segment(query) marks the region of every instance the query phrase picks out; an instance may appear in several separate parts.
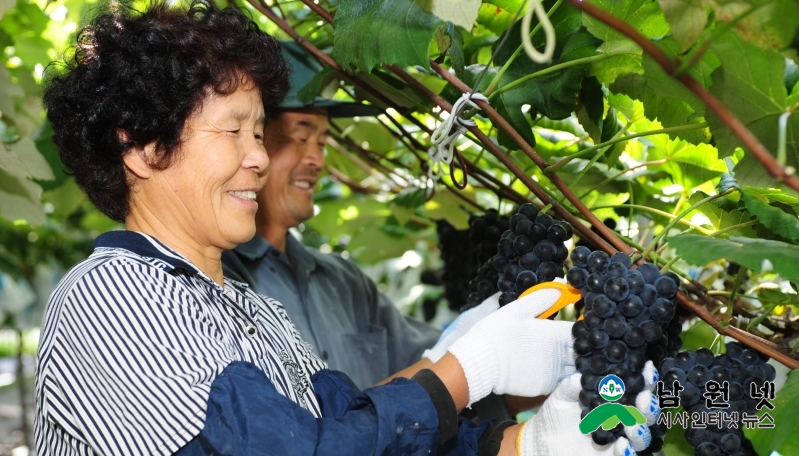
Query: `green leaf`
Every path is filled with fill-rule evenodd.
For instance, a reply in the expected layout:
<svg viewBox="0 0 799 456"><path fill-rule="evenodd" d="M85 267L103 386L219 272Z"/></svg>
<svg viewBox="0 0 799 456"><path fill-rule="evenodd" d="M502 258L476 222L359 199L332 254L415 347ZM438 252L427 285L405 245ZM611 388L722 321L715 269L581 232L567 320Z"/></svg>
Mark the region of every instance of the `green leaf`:
<svg viewBox="0 0 799 456"><path fill-rule="evenodd" d="M451 22L447 22L439 27L435 33L436 40L439 46L439 50L443 53L445 52L450 58L451 64L454 69L456 74L459 78L463 79L464 75L465 62L463 38L459 29Z"/></svg>
<svg viewBox="0 0 799 456"><path fill-rule="evenodd" d="M784 191L776 189L770 189L747 187L746 191L760 195L768 199L771 203L776 202L791 206L799 214L799 198L786 194Z"/></svg>
<svg viewBox="0 0 799 456"><path fill-rule="evenodd" d="M345 67L356 63L362 72L370 72L376 66L383 62L400 66L420 65L429 69L428 49L436 28L442 21L431 13L424 11L418 4L411 0L340 0L333 23L335 31L332 57Z"/></svg>
<svg viewBox="0 0 799 456"><path fill-rule="evenodd" d="M477 22L495 34L500 35L506 31L515 20L514 15L519 9L524 0L485 0L478 11L478 15ZM523 10L519 15L523 14Z"/></svg>
<svg viewBox="0 0 799 456"><path fill-rule="evenodd" d="M746 41L766 49L778 50L790 45L799 24L799 5L793 0L774 0L765 2L761 0L736 1L718 0L712 3L717 22L731 22L749 10L752 5L761 5L753 12L738 22L735 26L736 32Z"/></svg>
<svg viewBox="0 0 799 456"><path fill-rule="evenodd" d="M563 119L570 116L577 106L578 95L582 87L582 82L588 71L588 64L571 66L546 75L530 79L492 98L492 103L501 115L503 115L530 144L534 145L534 137L525 115L522 111L523 105L531 105L527 115L534 119L538 114L556 120ZM501 88L512 82L553 65L595 55L598 41L581 27L581 13L571 6L563 5L552 15L551 20L556 31L557 43L551 64L538 64L523 56L515 59L500 79L498 87ZM511 54L521 43L520 34L514 30L497 56L496 63L501 66L508 60ZM502 132L497 136L500 145L513 149L519 148L507 135ZM539 33L533 37L532 44L538 48L544 45L545 35Z"/></svg>
<svg viewBox="0 0 799 456"><path fill-rule="evenodd" d="M744 429L745 434L751 441L757 453L761 455L769 455L773 454L790 455L799 454L799 441L796 437L796 429L799 429L799 414L795 413L799 405L799 370L793 370L788 373L788 377L784 386L777 392L773 401L774 410L770 411L765 407L760 414L768 412L774 420L775 425L774 429Z"/></svg>
<svg viewBox="0 0 799 456"><path fill-rule="evenodd" d="M672 426L667 432L664 438L663 454L670 456L695 456L695 450L687 441L684 434L685 430L679 426ZM676 413L680 410L672 411L672 413Z"/></svg>
<svg viewBox="0 0 799 456"><path fill-rule="evenodd" d="M591 68L591 75L596 76L602 84L609 85L620 75L631 73L641 73L641 48L631 40L619 32L600 21L586 14L583 18L583 23L590 33L604 42L599 48L602 53L612 55L610 58L593 64ZM648 0L599 0L592 3L627 23L648 38L661 37L667 33L670 28L657 4Z"/></svg>
<svg viewBox="0 0 799 456"><path fill-rule="evenodd" d="M54 177L50 180L37 181L44 191L52 190L59 187L67 181L70 177L64 172L64 168L59 155L58 149L52 140L54 133L51 123L46 119L41 127L33 134L33 140L38 150L47 162Z"/></svg>
<svg viewBox="0 0 799 456"><path fill-rule="evenodd" d="M758 217L759 222L772 232L779 235L788 240L795 242L799 241L799 218L793 215L787 213L776 207L770 205L751 192L751 189L741 189L741 199L749 212Z"/></svg>
<svg viewBox="0 0 799 456"><path fill-rule="evenodd" d="M23 138L13 144L5 146L17 155L27 171L26 176L39 180L53 180L54 176L51 167L42 155L37 149L33 141L27 138Z"/></svg>
<svg viewBox="0 0 799 456"><path fill-rule="evenodd" d="M670 140L667 135L661 134L647 137L655 146L648 149L648 160L666 160L666 164L651 166L651 170L663 170L670 174L672 181L679 184L686 190L691 190L696 188L708 181L717 178L727 170L724 162L717 157L717 149L707 144L694 145L682 140Z"/></svg>
<svg viewBox="0 0 799 456"><path fill-rule="evenodd" d="M413 0L421 5L424 10L432 13L443 20L462 27L468 31L471 31L481 5L481 0Z"/></svg>
<svg viewBox="0 0 799 456"><path fill-rule="evenodd" d="M777 52L766 51L753 44L744 42L734 33L727 33L713 42L712 48L722 64L712 75L713 84L710 89L716 96L761 142L767 149L775 153L778 146L778 117L786 111L786 92L783 85L784 69L784 57ZM708 112L708 120L721 157L732 154L736 147L742 146L740 140L714 115ZM799 166L799 152L796 135L799 131L799 116L791 116L788 123L787 140L787 164L795 167Z"/></svg>
<svg viewBox="0 0 799 456"><path fill-rule="evenodd" d="M696 41L702 33L707 23L707 17L704 5L701 0L659 0L659 3L666 19L670 24L672 34L679 43L684 51L690 48Z"/></svg>
<svg viewBox="0 0 799 456"><path fill-rule="evenodd" d="M592 139L597 144L601 142L604 110L604 96L601 85L595 77L588 77L583 80L579 98L579 103L576 112L577 117L580 123Z"/></svg>
<svg viewBox="0 0 799 456"><path fill-rule="evenodd" d="M754 188L778 190L794 198L799 198L799 193L775 179L770 175L759 161L747 152L734 168L735 180L739 186L743 187L748 186Z"/></svg>
<svg viewBox="0 0 799 456"><path fill-rule="evenodd" d="M25 220L32 225L40 225L44 223L45 215L39 200L41 193L40 187L28 179L13 175L0 170L0 218L4 218L11 221L18 220Z"/></svg>
<svg viewBox="0 0 799 456"><path fill-rule="evenodd" d="M669 238L669 243L684 260L690 264L698 266L703 266L713 261L724 259L738 263L755 271L763 271L764 260L769 260L775 272L784 278L791 280L799 280L799 264L796 260L799 256L799 246L777 241L739 237L734 237L726 240L690 234L681 234Z"/></svg>
<svg viewBox="0 0 799 456"><path fill-rule="evenodd" d="M14 99L23 97L24 93L20 86L12 82L9 72L5 67L5 65L0 65L0 113L5 117L14 119L15 110Z"/></svg>
<svg viewBox="0 0 799 456"><path fill-rule="evenodd" d="M704 347L708 349L717 335L716 331L708 324L701 320L697 319L696 323L680 334L680 336L683 342L682 350L696 350Z"/></svg>
<svg viewBox="0 0 799 456"><path fill-rule="evenodd" d="M726 210L718 205L718 200L701 205L696 211L704 215L708 218L713 229L720 230L750 221L753 218L746 212L742 212L736 209ZM725 236L737 236L756 237L755 231L750 227L743 227L727 232ZM688 204L692 205L697 203L708 196L705 192L697 191L688 199Z"/></svg>

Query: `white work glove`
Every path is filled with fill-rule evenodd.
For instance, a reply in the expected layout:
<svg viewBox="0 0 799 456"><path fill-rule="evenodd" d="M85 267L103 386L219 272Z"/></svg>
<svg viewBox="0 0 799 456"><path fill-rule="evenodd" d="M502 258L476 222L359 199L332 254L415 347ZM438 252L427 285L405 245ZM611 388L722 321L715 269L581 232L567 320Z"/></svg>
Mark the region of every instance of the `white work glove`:
<svg viewBox="0 0 799 456"><path fill-rule="evenodd" d="M424 351L422 357L428 359L434 363L444 356L451 345L465 334L479 321L499 308L498 299L501 293L498 292L483 301L481 304L462 313L446 328L435 345L430 349Z"/></svg>
<svg viewBox="0 0 799 456"><path fill-rule="evenodd" d="M548 288L539 290L492 313L481 320L466 334L455 342L448 350L458 359L468 382L470 405L491 393L533 397L551 393L562 379L575 372L571 330L573 322L539 319L535 318L560 299L560 290Z"/></svg>
<svg viewBox="0 0 799 456"><path fill-rule="evenodd" d="M581 390L581 374L574 374L563 380L553 393L545 402L537 414L522 427L518 440L518 455L523 456L569 456L573 455L620 456L634 456L636 452L645 450L651 442L651 434L647 426L654 424L660 414L657 399L651 392L658 380L657 371L649 360L643 371L646 388L636 396L636 406L647 419L646 425L638 425L623 428L626 437L621 437L611 444L601 446L594 443L590 435L582 434L579 429L582 406L579 402L579 394Z"/></svg>

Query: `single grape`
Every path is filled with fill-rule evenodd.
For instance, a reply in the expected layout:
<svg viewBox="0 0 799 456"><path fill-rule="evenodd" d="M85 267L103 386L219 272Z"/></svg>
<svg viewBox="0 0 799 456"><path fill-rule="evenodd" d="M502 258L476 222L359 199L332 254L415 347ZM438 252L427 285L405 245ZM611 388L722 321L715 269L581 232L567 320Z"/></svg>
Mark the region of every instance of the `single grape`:
<svg viewBox="0 0 799 456"><path fill-rule="evenodd" d="M761 365L757 365L753 366L749 366L747 369L748 376L751 377L756 378L761 382L766 379L765 378L765 374L764 370L759 366Z"/></svg>
<svg viewBox="0 0 799 456"><path fill-rule="evenodd" d="M717 365L710 368L710 374L711 380L721 383L725 381L729 381L730 376L727 367Z"/></svg>
<svg viewBox="0 0 799 456"><path fill-rule="evenodd" d="M670 271L663 273L663 276L670 278L671 278L674 283L679 287L680 283L681 283L680 278L677 274L671 271Z"/></svg>
<svg viewBox="0 0 799 456"><path fill-rule="evenodd" d="M742 366L738 365L733 365L728 368L731 380L739 383L743 383L748 378L748 373L747 369Z"/></svg>
<svg viewBox="0 0 799 456"><path fill-rule="evenodd" d="M621 363L625 361L628 355L629 350L626 344L618 340L614 340L607 344L604 351L605 355L609 362L614 363Z"/></svg>
<svg viewBox="0 0 799 456"><path fill-rule="evenodd" d="M601 378L589 372L581 374L581 384L584 390L595 392L599 381Z"/></svg>
<svg viewBox="0 0 799 456"><path fill-rule="evenodd" d="M556 246L551 242L547 240L544 240L535 245L534 250L533 250L536 255L542 262L551 261L557 252Z"/></svg>
<svg viewBox="0 0 799 456"><path fill-rule="evenodd" d="M539 213L536 218L535 222L543 225L547 228L548 228L553 225L554 221L550 215L543 213Z"/></svg>
<svg viewBox="0 0 799 456"><path fill-rule="evenodd" d="M650 308L650 312L652 319L662 325L668 324L675 312L675 305L670 301L659 297Z"/></svg>
<svg viewBox="0 0 799 456"><path fill-rule="evenodd" d="M612 432L603 430L601 428L591 433L591 436L594 442L598 445L608 445L616 440L616 436Z"/></svg>
<svg viewBox="0 0 799 456"><path fill-rule="evenodd" d="M666 386L672 386L674 381L678 381L681 385L685 385L687 379L685 371L678 367L674 367L663 374L662 380Z"/></svg>
<svg viewBox="0 0 799 456"><path fill-rule="evenodd" d="M570 268L567 275L567 282L572 286L576 288L582 288L586 283L588 277L588 273L586 269L579 267L575 267Z"/></svg>
<svg viewBox="0 0 799 456"><path fill-rule="evenodd" d="M515 279L522 270L516 263L510 263L505 266L503 273L504 276L515 282Z"/></svg>
<svg viewBox="0 0 799 456"><path fill-rule="evenodd" d="M696 364L696 356L694 352L689 350L685 350L687 351L682 351L675 356L674 359L675 366L680 369L687 372Z"/></svg>
<svg viewBox="0 0 799 456"><path fill-rule="evenodd" d="M643 329L637 326L630 326L628 330L623 339L630 347L639 347L644 345L646 341L645 335Z"/></svg>
<svg viewBox="0 0 799 456"><path fill-rule="evenodd" d="M502 232L497 226L489 226L485 232L485 241L490 242L495 242L499 240L501 236Z"/></svg>
<svg viewBox="0 0 799 456"><path fill-rule="evenodd" d="M532 221L528 220L520 220L516 225L514 231L517 235L526 235L528 230L533 223Z"/></svg>
<svg viewBox="0 0 799 456"><path fill-rule="evenodd" d="M643 276L647 284L654 284L657 279L661 276L660 271L658 267L651 263L645 263L640 265L637 269Z"/></svg>
<svg viewBox="0 0 799 456"><path fill-rule="evenodd" d="M607 267L606 274L607 278L619 277L626 278L627 274L627 268L623 264L616 262L610 262Z"/></svg>
<svg viewBox="0 0 799 456"><path fill-rule="evenodd" d="M517 296L516 293L508 292L503 292L500 296L498 300L499 305L502 306L506 305L516 300Z"/></svg>
<svg viewBox="0 0 799 456"><path fill-rule="evenodd" d="M515 250L513 245L513 241L508 238L504 238L499 241L497 246L498 252L502 255L506 257L512 257L516 255Z"/></svg>
<svg viewBox="0 0 799 456"><path fill-rule="evenodd" d="M698 403L705 398L702 395L702 390L693 383L685 383L681 385L685 388L679 393L679 397L683 406L686 407L690 407Z"/></svg>
<svg viewBox="0 0 799 456"><path fill-rule="evenodd" d="M516 283L517 287L521 290L525 290L533 286L538 283L538 279L535 273L531 271L523 270L517 275L516 279Z"/></svg>
<svg viewBox="0 0 799 456"><path fill-rule="evenodd" d="M595 329L590 330L587 337L590 347L594 350L600 350L604 348L608 345L610 339L608 334L602 329L598 328L593 328Z"/></svg>
<svg viewBox="0 0 799 456"><path fill-rule="evenodd" d="M608 371L608 375L615 375L620 378L623 382L627 382L630 372L623 361L619 363L610 364ZM630 351L625 345L623 351L628 352ZM610 362L611 360L610 356L606 355L606 356ZM606 351L610 348L610 344L606 349ZM614 351L621 349L614 349Z"/></svg>
<svg viewBox="0 0 799 456"><path fill-rule="evenodd" d="M710 442L702 442L696 447L695 454L697 456L721 456L721 451L718 446Z"/></svg>
<svg viewBox="0 0 799 456"><path fill-rule="evenodd" d="M721 445L721 449L725 451L728 454L733 454L741 449L741 441L739 437L734 434L728 433L723 436L720 441Z"/></svg>
<svg viewBox="0 0 799 456"><path fill-rule="evenodd" d="M567 238L566 229L562 226L558 224L552 224L547 230L547 239L555 244L560 244L564 242Z"/></svg>
<svg viewBox="0 0 799 456"><path fill-rule="evenodd" d="M715 356L713 354L708 348L700 348L696 350L696 362L705 366L709 367L713 365Z"/></svg>
<svg viewBox="0 0 799 456"><path fill-rule="evenodd" d="M591 253L591 251L588 247L582 246L576 246L572 252L570 257L574 266L583 268L587 267L587 261L588 257Z"/></svg>
<svg viewBox="0 0 799 456"><path fill-rule="evenodd" d="M556 245L556 253L553 258L553 261L558 262L564 262L568 257L568 248L564 245L566 244L561 243Z"/></svg>
<svg viewBox="0 0 799 456"><path fill-rule="evenodd" d="M563 226L566 231L567 237L566 235L566 240L570 239L572 238L574 233L572 227L568 222L564 221L556 221L556 223L558 223L562 226Z"/></svg>
<svg viewBox="0 0 799 456"><path fill-rule="evenodd" d="M678 288L678 285L670 277L662 276L656 280L654 284L659 296L665 298L671 298L675 296Z"/></svg>
<svg viewBox="0 0 799 456"><path fill-rule="evenodd" d="M661 372L665 372L669 370L670 369L675 367L674 360L673 358L669 357L664 359L663 359L661 363L658 365L658 370Z"/></svg>
<svg viewBox="0 0 799 456"><path fill-rule="evenodd" d="M575 360L575 369L579 372L585 372L589 370L590 358L589 356L578 356Z"/></svg>
<svg viewBox="0 0 799 456"><path fill-rule="evenodd" d="M597 273L590 273L587 278L585 285L588 289L590 291L597 293L604 293L605 281L604 275Z"/></svg>
<svg viewBox="0 0 799 456"><path fill-rule="evenodd" d="M514 284L515 283L502 277L499 281L498 279L497 286L500 292L506 292L510 291Z"/></svg>
<svg viewBox="0 0 799 456"><path fill-rule="evenodd" d="M526 270L535 271L538 267L540 265L540 261L536 255L532 252L528 252L520 257L519 261L519 265Z"/></svg>
<svg viewBox="0 0 799 456"><path fill-rule="evenodd" d="M557 277L559 272L563 273L562 272L562 267L557 263L550 261L541 263L536 271L536 273L540 282L549 282L553 280Z"/></svg>
<svg viewBox="0 0 799 456"><path fill-rule="evenodd" d="M609 365L608 361L606 357L600 354L595 354L590 357L589 366L590 372L596 375L604 376L607 372Z"/></svg>
<svg viewBox="0 0 799 456"><path fill-rule="evenodd" d="M644 367L647 360L644 354L639 351L633 350L629 352L626 364L627 367L630 372L641 372Z"/></svg>
<svg viewBox="0 0 799 456"><path fill-rule="evenodd" d="M539 223L534 223L530 227L527 232L527 236L535 243L541 242L541 241L546 239L547 233L547 228L543 225Z"/></svg>
<svg viewBox="0 0 799 456"><path fill-rule="evenodd" d="M610 261L613 263L618 263L624 266L625 271L630 268L632 264L631 260L629 256L621 252L618 252L611 256Z"/></svg>
<svg viewBox="0 0 799 456"><path fill-rule="evenodd" d="M607 278L604 288L604 293L611 299L617 302L623 301L629 294L629 286L625 278L619 277Z"/></svg>
<svg viewBox="0 0 799 456"><path fill-rule="evenodd" d="M656 301L657 297L657 292L654 286L646 283L643 290L638 295L642 301L645 306L651 306Z"/></svg>
<svg viewBox="0 0 799 456"><path fill-rule="evenodd" d="M605 252L599 251L594 251L588 256L587 261L587 267L590 272L604 272L608 261L608 256Z"/></svg>
<svg viewBox="0 0 799 456"><path fill-rule="evenodd" d="M733 359L739 359L744 349L740 343L734 342L730 342L726 344L726 352L727 356Z"/></svg>
<svg viewBox="0 0 799 456"><path fill-rule="evenodd" d="M529 203L524 203L518 208L517 213L521 214L525 216L531 220L535 218L538 214L538 209L533 204Z"/></svg>
<svg viewBox="0 0 799 456"><path fill-rule="evenodd" d="M604 322L604 329L612 339L620 339L626 334L627 330L627 324L626 320L622 315L609 317Z"/></svg>
<svg viewBox="0 0 799 456"><path fill-rule="evenodd" d="M515 232L514 232L510 230L506 230L502 232L500 239L504 239L508 238L512 241L515 237Z"/></svg>
<svg viewBox="0 0 799 456"><path fill-rule="evenodd" d="M510 218L509 225L510 230L515 231L515 229L519 222L524 221L522 220L526 220L530 221L528 217L522 214L515 214Z"/></svg>
<svg viewBox="0 0 799 456"><path fill-rule="evenodd" d="M706 366L702 364L695 364L687 373L687 377L689 381L693 384L697 386L703 387L711 378L710 369Z"/></svg>
<svg viewBox="0 0 799 456"><path fill-rule="evenodd" d="M640 294L643 290L646 283L642 275L639 271L635 270L628 270L626 278L630 289L630 293L636 295Z"/></svg>
<svg viewBox="0 0 799 456"><path fill-rule="evenodd" d="M642 375L638 374L639 375L631 375L625 384L626 391L630 391L632 393L638 393L644 389L645 383Z"/></svg>
<svg viewBox="0 0 799 456"><path fill-rule="evenodd" d="M629 322L635 325L641 325L644 321L651 320L650 311L648 307L644 307L638 315L629 319Z"/></svg>
<svg viewBox="0 0 799 456"><path fill-rule="evenodd" d="M572 336L575 338L582 336L587 335L588 331L585 327L585 323L583 320L579 320L572 325Z"/></svg>
<svg viewBox="0 0 799 456"><path fill-rule="evenodd" d="M658 344L654 344L656 345L647 346L645 354L646 354L647 358L652 359L654 363L658 362L666 357L667 353L665 348Z"/></svg>
<svg viewBox="0 0 799 456"><path fill-rule="evenodd" d="M743 399L746 393L742 384L738 382L729 382L729 396L731 401L735 401Z"/></svg>
<svg viewBox="0 0 799 456"><path fill-rule="evenodd" d="M622 314L627 317L634 317L641 313L644 307L642 300L637 295L630 294L626 299L619 304L619 309Z"/></svg>
<svg viewBox="0 0 799 456"><path fill-rule="evenodd" d="M513 248L516 254L521 255L528 252L532 248L533 244L531 240L525 235L519 235L514 239L513 244Z"/></svg>
<svg viewBox="0 0 799 456"><path fill-rule="evenodd" d="M751 366L757 363L759 358L757 352L751 349L744 349L739 357L739 359L744 366Z"/></svg>
<svg viewBox="0 0 799 456"><path fill-rule="evenodd" d="M648 320L639 326L643 329L645 336L646 342L651 344L659 340L663 335L661 326L653 320Z"/></svg>
<svg viewBox="0 0 799 456"><path fill-rule="evenodd" d="M604 319L598 316L592 311L587 311L584 315L584 320L586 329L590 330L603 324Z"/></svg>
<svg viewBox="0 0 799 456"><path fill-rule="evenodd" d="M494 290L494 288L491 283L487 280L480 280L478 283L478 291L481 295L485 296L489 296Z"/></svg>
<svg viewBox="0 0 799 456"><path fill-rule="evenodd" d="M587 310L591 310L593 306L593 304L596 298L601 295L601 293L597 293L588 291L588 292L584 293L583 296Z"/></svg>
<svg viewBox="0 0 799 456"><path fill-rule="evenodd" d="M592 354L593 350L591 345L589 342L587 334L586 336L581 336L576 338L573 345L574 352L579 356L587 356Z"/></svg>
<svg viewBox="0 0 799 456"><path fill-rule="evenodd" d="M615 314L617 307L616 303L604 295L600 295L594 299L592 310L596 316L602 318L606 318L610 317Z"/></svg>
<svg viewBox="0 0 799 456"><path fill-rule="evenodd" d="M776 375L776 371L774 367L770 364L764 363L759 366L763 369L766 381L772 381L775 379Z"/></svg>

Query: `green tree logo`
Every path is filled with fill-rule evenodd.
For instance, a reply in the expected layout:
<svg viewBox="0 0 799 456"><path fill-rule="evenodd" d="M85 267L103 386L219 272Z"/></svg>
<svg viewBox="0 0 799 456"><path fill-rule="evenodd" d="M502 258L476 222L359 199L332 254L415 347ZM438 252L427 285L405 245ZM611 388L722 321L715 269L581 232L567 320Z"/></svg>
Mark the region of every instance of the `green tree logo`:
<svg viewBox="0 0 799 456"><path fill-rule="evenodd" d="M606 375L599 383L597 389L601 397L609 402L600 405L586 415L580 422L580 431L584 434L588 434L596 430L601 426L603 430L609 431L621 423L625 426L633 426L637 424L644 424L646 420L642 413L634 406L625 406L615 402L623 396L625 389L623 381L618 377L614 375Z"/></svg>

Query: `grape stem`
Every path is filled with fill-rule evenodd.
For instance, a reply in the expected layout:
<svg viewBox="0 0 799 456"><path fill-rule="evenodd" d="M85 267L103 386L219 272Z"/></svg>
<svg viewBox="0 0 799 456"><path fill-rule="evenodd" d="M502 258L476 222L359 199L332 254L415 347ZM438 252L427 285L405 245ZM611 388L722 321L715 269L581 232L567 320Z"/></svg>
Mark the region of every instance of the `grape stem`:
<svg viewBox="0 0 799 456"><path fill-rule="evenodd" d="M725 323L729 323L733 315L734 306L737 292L740 285L747 270L746 266L741 266L735 279L732 290L731 290L727 307L723 320Z"/></svg>
<svg viewBox="0 0 799 456"><path fill-rule="evenodd" d="M621 142L636 138L660 134L704 128L708 126L707 122L695 124L685 125L654 130L637 133L622 137L618 137L618 134L611 139L603 143L597 144L593 146L565 157L556 163L546 167L545 172L550 173L557 171L574 159L590 153L595 150Z"/></svg>
<svg viewBox="0 0 799 456"><path fill-rule="evenodd" d="M662 238L666 236L672 227L673 227L681 220L690 213L699 207L700 207L706 203L727 195L736 190L734 187L724 192L707 197L694 204L681 213L668 224L664 228L650 243L642 254L645 259L651 251L655 248Z"/></svg>
<svg viewBox="0 0 799 456"><path fill-rule="evenodd" d="M677 261L681 259L681 257L676 255L673 259L668 262L662 267L660 271L661 273L662 274L669 271L671 266Z"/></svg>
<svg viewBox="0 0 799 456"><path fill-rule="evenodd" d="M657 209L642 205L628 204L621 204L617 205L608 205L593 207L590 209L594 210L610 208L623 208L630 207L665 217L672 220L677 219L677 216L668 213ZM693 223L689 221L680 219L678 222L706 235L712 235L713 232Z"/></svg>
<svg viewBox="0 0 799 456"><path fill-rule="evenodd" d="M597 54L592 56L571 60L548 67L534 73L526 75L490 92L488 90L484 91L484 95L487 95L490 100L504 92L512 89L530 80L556 72L570 67L589 64L607 59L616 54Z"/></svg>
<svg viewBox="0 0 799 456"><path fill-rule="evenodd" d="M586 198L590 193L615 180L627 173L635 170L642 167L651 166L655 166L667 163L667 159L658 160L641 163L623 170L599 183L599 184L594 187L590 189L579 197L582 200Z"/></svg>

